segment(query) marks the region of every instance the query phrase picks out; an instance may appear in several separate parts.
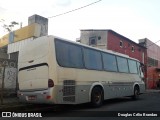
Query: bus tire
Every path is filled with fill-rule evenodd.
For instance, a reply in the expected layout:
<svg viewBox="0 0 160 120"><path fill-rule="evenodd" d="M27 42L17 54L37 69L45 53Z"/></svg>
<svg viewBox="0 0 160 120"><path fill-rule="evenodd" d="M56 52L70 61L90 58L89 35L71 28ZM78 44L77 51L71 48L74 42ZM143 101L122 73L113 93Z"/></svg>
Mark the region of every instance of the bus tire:
<svg viewBox="0 0 160 120"><path fill-rule="evenodd" d="M139 99L140 91L139 87L137 86L135 86L134 89L134 95L132 97L133 100L135 100Z"/></svg>
<svg viewBox="0 0 160 120"><path fill-rule="evenodd" d="M104 98L104 96L102 88L98 87L94 87L92 90L91 97L91 106L94 107L98 107L102 106Z"/></svg>

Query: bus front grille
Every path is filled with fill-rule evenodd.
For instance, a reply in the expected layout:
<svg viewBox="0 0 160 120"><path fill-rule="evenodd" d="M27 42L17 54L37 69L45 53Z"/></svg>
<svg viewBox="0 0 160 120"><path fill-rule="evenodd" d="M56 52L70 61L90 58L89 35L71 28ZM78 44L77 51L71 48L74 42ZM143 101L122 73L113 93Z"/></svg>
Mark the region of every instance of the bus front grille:
<svg viewBox="0 0 160 120"><path fill-rule="evenodd" d="M64 80L63 83L63 101L68 102L75 102L75 81L73 80Z"/></svg>

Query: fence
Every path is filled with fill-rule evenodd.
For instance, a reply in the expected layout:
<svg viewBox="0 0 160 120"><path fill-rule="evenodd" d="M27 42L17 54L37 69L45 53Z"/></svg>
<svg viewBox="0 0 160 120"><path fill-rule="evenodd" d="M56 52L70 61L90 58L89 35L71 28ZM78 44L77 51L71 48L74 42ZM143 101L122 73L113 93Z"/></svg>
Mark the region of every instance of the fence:
<svg viewBox="0 0 160 120"><path fill-rule="evenodd" d="M0 59L0 98L1 104L7 104L9 102L13 102L13 98L16 98L17 88L18 90L17 79L17 65L15 61L6 59Z"/></svg>

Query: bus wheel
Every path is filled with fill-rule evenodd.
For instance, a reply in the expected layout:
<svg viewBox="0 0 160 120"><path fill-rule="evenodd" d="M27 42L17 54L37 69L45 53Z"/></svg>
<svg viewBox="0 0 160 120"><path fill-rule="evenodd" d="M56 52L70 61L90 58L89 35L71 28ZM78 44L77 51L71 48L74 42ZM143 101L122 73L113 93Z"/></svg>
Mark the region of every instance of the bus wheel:
<svg viewBox="0 0 160 120"><path fill-rule="evenodd" d="M135 100L139 99L140 91L138 86L135 86L134 89L134 95L132 97L133 100Z"/></svg>
<svg viewBox="0 0 160 120"><path fill-rule="evenodd" d="M103 93L102 89L99 87L94 87L91 94L91 105L94 107L100 107L102 105L104 97L102 96L104 96Z"/></svg>

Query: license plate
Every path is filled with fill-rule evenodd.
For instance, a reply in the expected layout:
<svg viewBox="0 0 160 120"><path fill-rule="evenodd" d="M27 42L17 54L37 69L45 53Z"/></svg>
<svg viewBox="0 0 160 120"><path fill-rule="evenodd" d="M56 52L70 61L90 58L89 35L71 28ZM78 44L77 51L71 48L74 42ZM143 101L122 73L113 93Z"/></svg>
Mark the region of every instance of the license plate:
<svg viewBox="0 0 160 120"><path fill-rule="evenodd" d="M28 99L29 101L36 100L36 96L28 96Z"/></svg>

